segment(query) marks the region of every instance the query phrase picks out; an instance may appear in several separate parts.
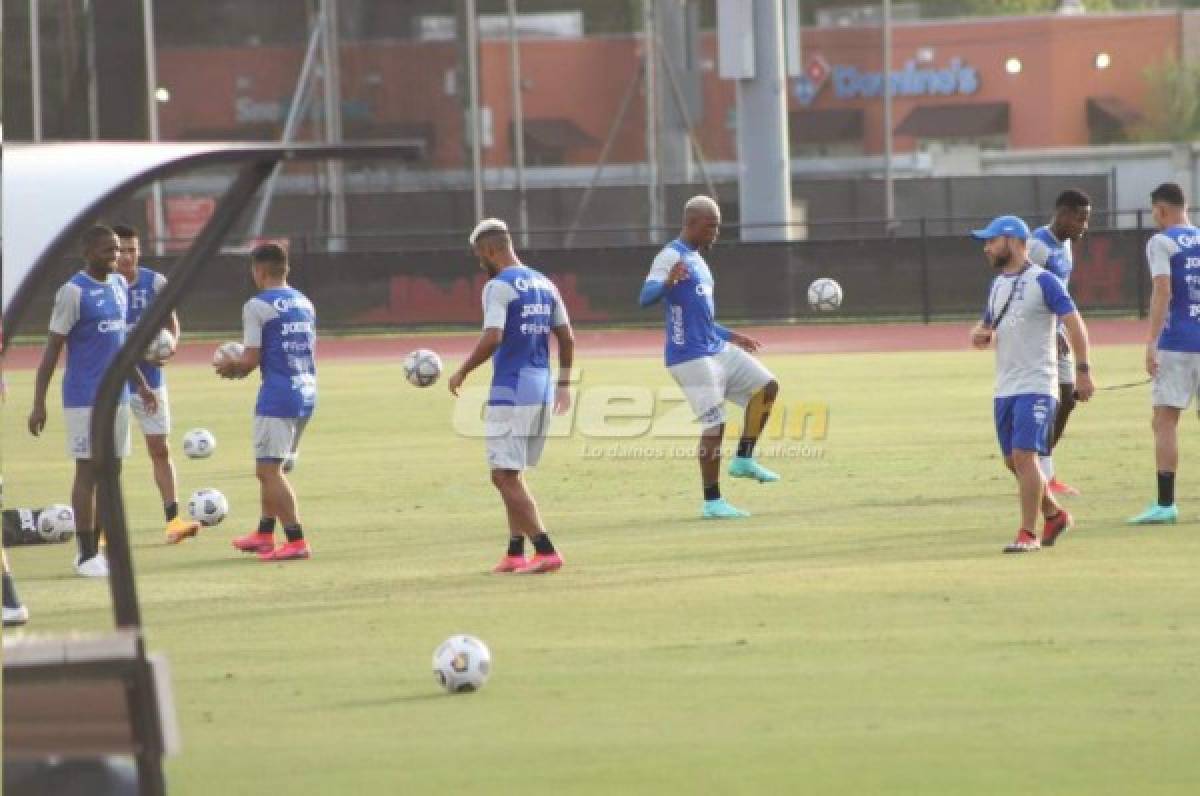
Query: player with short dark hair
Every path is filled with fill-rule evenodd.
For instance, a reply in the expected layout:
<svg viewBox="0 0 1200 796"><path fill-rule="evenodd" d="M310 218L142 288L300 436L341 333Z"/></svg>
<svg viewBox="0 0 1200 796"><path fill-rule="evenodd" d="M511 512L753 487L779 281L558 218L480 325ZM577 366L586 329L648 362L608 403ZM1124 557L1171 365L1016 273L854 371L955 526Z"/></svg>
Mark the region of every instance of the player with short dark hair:
<svg viewBox="0 0 1200 796"><path fill-rule="evenodd" d="M173 352L160 362L140 361L137 366L157 399L157 409L154 413L147 412L140 398L131 395L130 409L141 428L152 465L153 476L163 504L166 521L165 536L167 544L175 544L193 536L200 530L200 523L179 516L175 467L171 459L168 441L171 425L168 394L163 366ZM116 271L125 278L129 288L129 297L126 319L127 329L138 323L142 316L168 282L163 275L140 264L140 244L138 232L128 225L113 225L120 245ZM173 310L163 326L178 344L181 330L177 315Z"/></svg>
<svg viewBox="0 0 1200 796"><path fill-rule="evenodd" d="M536 502L523 477L524 470L536 466L543 452L552 412L562 415L571 407L570 384L575 339L560 292L543 274L523 264L515 253L506 223L493 217L479 222L469 237L469 243L490 278L483 290L483 333L471 354L448 380L449 391L456 396L469 374L491 357L494 371L485 414L487 458L492 480L506 508L509 530L508 549L493 573L538 574L559 570L564 563L547 533ZM557 384L551 382L548 339L552 334L557 341L559 365ZM526 560L524 543L527 537L533 545L535 555Z"/></svg>
<svg viewBox="0 0 1200 796"><path fill-rule="evenodd" d="M1055 202L1055 211L1050 223L1034 230L1029 239L1027 254L1029 261L1052 273L1068 286L1074 263L1074 246L1080 243L1088 229L1091 212L1091 199L1083 192L1076 189L1067 189L1060 193ZM1069 415L1076 405L1073 360L1064 327L1059 323L1057 336L1059 391L1059 403L1048 453L1040 458L1039 463L1048 482L1047 489L1052 495L1079 495L1077 489L1059 480L1056 475L1052 454L1065 429Z"/></svg>
<svg viewBox="0 0 1200 796"><path fill-rule="evenodd" d="M780 477L754 460L753 451L772 410L780 386L772 374L752 355L762 347L757 340L726 328L715 321L714 280L702 253L709 251L718 237L721 217L718 203L708 196L694 196L684 206L681 234L656 256L642 288L638 303L644 308L663 300L666 325L665 361L668 370L679 385L702 428L698 451L704 501L701 516L707 519L729 519L750 516L723 499L720 489L721 446L725 429L724 401L729 400L745 408L744 426L735 457L728 470L731 477L749 478L761 483L776 482Z"/></svg>
<svg viewBox="0 0 1200 796"><path fill-rule="evenodd" d="M95 226L83 233L82 252L86 267L65 283L56 294L46 347L36 375L34 402L28 421L29 431L37 437L44 430L47 418L45 399L61 350L66 347L67 357L62 389L68 455L76 461L71 501L76 521L78 553L74 568L79 576L107 577L107 561L99 549L95 501L99 465L92 460L91 420L92 410L100 382L125 340L128 284L116 270L120 241L108 226ZM130 450L128 387L123 385L115 420L116 457L125 458ZM140 370L134 369L132 383L148 412L157 411L157 399Z"/></svg>
<svg viewBox="0 0 1200 796"><path fill-rule="evenodd" d="M971 232L972 237L984 243L984 255L997 275L992 282L983 319L971 332L972 345L982 350L996 342L996 371L994 413L997 436L1007 468L1016 476L1019 487L1020 524L1016 538L1003 549L1007 553L1024 553L1052 545L1071 528L1072 517L1048 491L1037 457L1047 453L1058 399L1056 328L1061 321L1076 356L1076 392L1079 400L1087 401L1094 391L1088 361L1088 339L1083 320L1060 279L1027 259L1028 226L1016 216L1000 216L985 228ZM1041 540L1034 531L1039 508L1045 519Z"/></svg>
<svg viewBox="0 0 1200 796"><path fill-rule="evenodd" d="M1145 354L1145 366L1152 379L1152 427L1154 435L1157 478L1157 501L1128 522L1139 525L1176 523L1178 515L1175 499L1175 477L1178 467L1178 424L1181 413L1200 391L1200 229L1190 223L1186 198L1180 185L1168 182L1158 186L1151 194L1152 214L1159 231L1147 243L1146 254L1153 282L1149 316L1148 338Z"/></svg>
<svg viewBox="0 0 1200 796"><path fill-rule="evenodd" d="M260 292L243 306L243 354L240 360L228 359L213 365L222 378L243 378L258 368L263 376L255 408L254 435L256 474L260 484L261 510L260 524L254 532L232 540L236 549L257 554L262 561L284 561L310 558L311 553L301 526L297 499L283 465L304 431L315 409L317 394L316 367L316 314L312 301L288 284L289 266L287 252L277 244L261 244L250 253L252 276ZM286 542L275 547L274 534L277 519L283 526Z"/></svg>

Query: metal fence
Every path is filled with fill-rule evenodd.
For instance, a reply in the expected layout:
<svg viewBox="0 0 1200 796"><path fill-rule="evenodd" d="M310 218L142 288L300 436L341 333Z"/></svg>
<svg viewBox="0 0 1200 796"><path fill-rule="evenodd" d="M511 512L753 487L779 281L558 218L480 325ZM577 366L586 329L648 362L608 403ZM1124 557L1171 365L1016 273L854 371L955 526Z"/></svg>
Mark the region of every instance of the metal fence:
<svg viewBox="0 0 1200 796"><path fill-rule="evenodd" d="M986 222L983 218L915 219L919 234L905 237L877 235L772 243L719 243L707 257L715 273L718 315L724 319L762 323L894 320L929 322L977 314L992 275L977 244L965 232ZM453 248L393 247L381 250L340 253L305 251L302 242L292 250L292 283L313 299L324 331L474 327L481 319L480 293L487 278L463 242ZM636 298L658 246L578 246L570 248L534 247L521 252L522 260L546 273L558 286L576 324L596 326L659 323L661 309L640 309ZM1149 278L1144 261L1145 244L1154 230L1148 213L1132 211L1138 225L1132 229L1113 229L1104 215L1095 218L1092 231L1076 249L1071 291L1084 311L1144 314L1148 299ZM241 305L254 291L245 254L225 254L210 263L180 310L185 329L214 331L239 329ZM806 287L814 278L832 277L843 285L845 300L840 313L816 313L807 306ZM55 285L50 284L41 295L42 318L31 319L31 330L48 318ZM143 264L170 275L174 258L146 258ZM63 263L60 275L64 281L78 263ZM932 229L961 229L961 235L933 234Z"/></svg>

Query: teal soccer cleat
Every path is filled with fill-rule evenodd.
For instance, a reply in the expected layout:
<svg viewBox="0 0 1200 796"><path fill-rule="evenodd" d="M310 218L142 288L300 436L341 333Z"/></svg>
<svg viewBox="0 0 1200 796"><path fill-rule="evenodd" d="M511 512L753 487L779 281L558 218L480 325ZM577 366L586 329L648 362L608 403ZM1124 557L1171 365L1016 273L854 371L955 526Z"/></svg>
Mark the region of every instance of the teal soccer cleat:
<svg viewBox="0 0 1200 796"><path fill-rule="evenodd" d="M722 498L714 500L705 500L702 516L705 519L732 519L750 517L749 513L734 507Z"/></svg>
<svg viewBox="0 0 1200 796"><path fill-rule="evenodd" d="M735 457L729 466L729 476L737 478L752 478L761 483L768 483L780 480L779 475L757 463L752 457Z"/></svg>
<svg viewBox="0 0 1200 796"><path fill-rule="evenodd" d="M1176 524L1178 517L1178 511L1175 505L1161 506L1156 504L1151 506L1136 516L1129 519L1127 524L1136 525L1147 525Z"/></svg>

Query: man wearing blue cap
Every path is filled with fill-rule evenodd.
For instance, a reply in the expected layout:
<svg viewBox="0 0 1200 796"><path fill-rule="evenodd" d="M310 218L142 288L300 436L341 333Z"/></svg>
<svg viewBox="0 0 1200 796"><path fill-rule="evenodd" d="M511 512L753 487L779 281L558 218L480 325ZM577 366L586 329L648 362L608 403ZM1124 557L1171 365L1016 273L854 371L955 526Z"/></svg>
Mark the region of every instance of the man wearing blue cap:
<svg viewBox="0 0 1200 796"><path fill-rule="evenodd" d="M1028 226L1016 216L999 216L984 229L972 231L972 237L983 242L984 255L997 274L990 287L983 318L972 331L972 344L981 350L996 344L996 372L994 414L998 439L1008 467L1019 483L1021 523L1015 540L1004 548L1005 553L1024 553L1050 546L1071 527L1072 518L1048 492L1037 457L1047 454L1057 406L1058 380L1056 333L1060 320L1076 358L1076 399L1086 402L1094 391L1088 362L1089 348L1085 324L1061 281L1052 273L1030 262L1027 257ZM1034 531L1039 508L1045 519L1041 540Z"/></svg>

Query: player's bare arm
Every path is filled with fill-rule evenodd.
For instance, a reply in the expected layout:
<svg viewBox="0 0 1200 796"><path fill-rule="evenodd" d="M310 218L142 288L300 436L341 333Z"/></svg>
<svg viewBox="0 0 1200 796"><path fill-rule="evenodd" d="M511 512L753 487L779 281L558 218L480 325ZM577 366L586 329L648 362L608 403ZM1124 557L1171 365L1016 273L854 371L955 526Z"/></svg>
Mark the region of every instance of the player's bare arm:
<svg viewBox="0 0 1200 796"><path fill-rule="evenodd" d="M558 379L556 385L554 407L555 414L564 414L570 409L571 403L570 387L573 363L574 343L574 337L572 327L568 324L563 324L553 328L553 333L557 341L558 349L559 366Z"/></svg>
<svg viewBox="0 0 1200 796"><path fill-rule="evenodd" d="M1144 362L1147 373L1153 377L1157 375L1158 366L1157 361L1157 346L1159 337L1165 323L1172 294L1171 275L1155 275L1152 281L1152 292L1150 304L1148 332Z"/></svg>
<svg viewBox="0 0 1200 796"><path fill-rule="evenodd" d="M245 347L240 359L227 359L213 365L217 374L223 378L230 379L243 379L258 368L261 360L261 349L257 347Z"/></svg>
<svg viewBox="0 0 1200 796"><path fill-rule="evenodd" d="M988 348L992 341L993 331L981 321L976 324L972 329L970 333L970 341L972 346L977 349L983 350Z"/></svg>
<svg viewBox="0 0 1200 796"><path fill-rule="evenodd" d="M51 331L48 335L46 346L36 374L33 406L28 421L28 427L31 434L38 436L45 427L47 417L46 404L46 395L62 349L65 344L66 337Z"/></svg>
<svg viewBox="0 0 1200 796"><path fill-rule="evenodd" d="M488 328L483 331L474 349L464 363L448 378L448 387L451 393L457 397L461 386L471 372L489 359L500 345L504 331L499 328Z"/></svg>
<svg viewBox="0 0 1200 796"><path fill-rule="evenodd" d="M1080 314L1076 311L1064 316L1062 320L1070 346L1076 355L1076 380L1075 397L1080 401L1088 401L1094 392L1094 384L1092 378L1089 360L1089 344L1086 327Z"/></svg>
<svg viewBox="0 0 1200 796"><path fill-rule="evenodd" d="M150 387L144 375L140 369L134 368L133 372L136 385L136 390L147 412L151 414L156 413L158 406L158 401L157 396Z"/></svg>
<svg viewBox="0 0 1200 796"><path fill-rule="evenodd" d="M761 342L755 338L730 330L729 342L750 353L754 353L762 348Z"/></svg>

